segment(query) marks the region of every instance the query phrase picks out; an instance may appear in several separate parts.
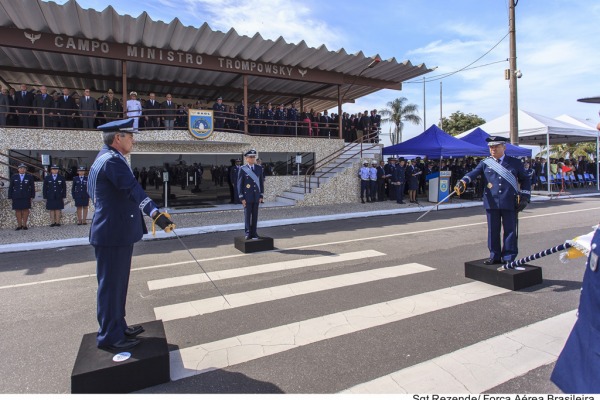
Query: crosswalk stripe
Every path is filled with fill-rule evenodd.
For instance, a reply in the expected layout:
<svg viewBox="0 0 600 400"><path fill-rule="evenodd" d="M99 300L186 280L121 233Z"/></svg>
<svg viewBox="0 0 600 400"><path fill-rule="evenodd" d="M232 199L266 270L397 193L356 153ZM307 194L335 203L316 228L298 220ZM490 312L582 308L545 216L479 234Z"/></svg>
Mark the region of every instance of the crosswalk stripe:
<svg viewBox="0 0 600 400"><path fill-rule="evenodd" d="M242 363L321 341L398 321L431 312L509 292L509 290L478 282L474 282L415 295L293 323L177 350L170 352L171 379L175 380Z"/></svg>
<svg viewBox="0 0 600 400"><path fill-rule="evenodd" d="M373 250L366 250L354 252L338 254L334 254L309 258L265 264L233 269L218 271L210 271L210 276L213 281L247 276L271 272L281 271L340 262L363 259L373 257L383 256L386 254ZM203 273L162 279L156 280L148 281L149 290L155 290L208 282L207 276Z"/></svg>
<svg viewBox="0 0 600 400"><path fill-rule="evenodd" d="M167 321L207 314L223 310L281 299L354 285L429 271L435 269L416 263L407 264L340 275L272 287L227 295L228 304L221 296L159 307L154 308L156 319Z"/></svg>
<svg viewBox="0 0 600 400"><path fill-rule="evenodd" d="M343 393L360 394L435 393L482 393L534 369L549 364L557 359L576 320L576 310L568 312L489 339L433 359L358 385L343 391Z"/></svg>

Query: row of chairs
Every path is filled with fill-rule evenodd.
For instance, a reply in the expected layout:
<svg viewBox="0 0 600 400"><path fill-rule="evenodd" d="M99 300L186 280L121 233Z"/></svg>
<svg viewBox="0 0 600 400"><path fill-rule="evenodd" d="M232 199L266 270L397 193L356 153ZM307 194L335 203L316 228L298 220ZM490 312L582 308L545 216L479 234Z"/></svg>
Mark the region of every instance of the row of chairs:
<svg viewBox="0 0 600 400"><path fill-rule="evenodd" d="M565 174L557 173L556 175L550 174L550 180L551 190L559 188L562 190L565 188L571 188L589 186L595 185L597 181L594 175L587 173L574 175L575 174ZM544 176L540 176L539 179L542 189L547 187L548 182Z"/></svg>

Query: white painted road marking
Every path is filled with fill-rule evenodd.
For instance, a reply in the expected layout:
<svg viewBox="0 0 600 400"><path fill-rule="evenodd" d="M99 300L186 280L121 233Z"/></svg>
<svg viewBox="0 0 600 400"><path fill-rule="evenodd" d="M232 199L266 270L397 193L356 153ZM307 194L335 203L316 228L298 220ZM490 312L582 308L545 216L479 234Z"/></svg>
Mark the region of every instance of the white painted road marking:
<svg viewBox="0 0 600 400"><path fill-rule="evenodd" d="M221 296L159 307L154 308L156 319L166 321L197 316L233 308L239 307L323 291L403 276L434 270L435 269L416 263L411 263L402 265L376 269L322 278L239 293L226 295L229 305Z"/></svg>
<svg viewBox="0 0 600 400"><path fill-rule="evenodd" d="M214 281L249 276L271 272L282 271L341 262L364 259L374 257L383 256L386 254L373 250L365 250L363 251L328 255L316 257L271 263L240 268L209 272L210 278ZM205 273L195 274L148 281L148 286L149 290L155 290L208 282L209 280Z"/></svg>
<svg viewBox="0 0 600 400"><path fill-rule="evenodd" d="M173 351L170 353L171 379L175 380L238 364L332 338L387 324L435 311L510 292L509 290L478 282L473 282L363 307L289 324Z"/></svg>
<svg viewBox="0 0 600 400"><path fill-rule="evenodd" d="M534 369L552 363L557 359L576 320L576 310L568 312L530 325L477 343L450 353L353 387L346 390L342 393L363 394L436 393L482 393Z"/></svg>

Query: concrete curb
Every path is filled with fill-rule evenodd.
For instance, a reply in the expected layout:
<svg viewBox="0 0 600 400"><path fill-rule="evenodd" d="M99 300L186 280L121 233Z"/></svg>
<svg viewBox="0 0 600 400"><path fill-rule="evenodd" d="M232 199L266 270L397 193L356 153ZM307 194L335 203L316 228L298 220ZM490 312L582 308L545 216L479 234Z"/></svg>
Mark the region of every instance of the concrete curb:
<svg viewBox="0 0 600 400"><path fill-rule="evenodd" d="M260 221L258 225L259 228L293 225L361 218L402 214L421 213L428 211L432 206L415 207L387 210L379 210L351 213L346 213L287 219ZM90 245L87 237L44 241L0 245L0 254L5 253L69 247L75 246ZM176 229L177 235L181 237L219 232L233 231L245 229L243 223L227 224L185 228ZM536 202L565 199L600 196L596 193L587 193L589 194L553 196L534 196L531 201ZM438 211L477 207L482 205L481 200L462 203L439 205ZM170 239L176 237L172 234L161 231L156 233L155 237L150 234L145 234L142 240L147 241L151 240Z"/></svg>

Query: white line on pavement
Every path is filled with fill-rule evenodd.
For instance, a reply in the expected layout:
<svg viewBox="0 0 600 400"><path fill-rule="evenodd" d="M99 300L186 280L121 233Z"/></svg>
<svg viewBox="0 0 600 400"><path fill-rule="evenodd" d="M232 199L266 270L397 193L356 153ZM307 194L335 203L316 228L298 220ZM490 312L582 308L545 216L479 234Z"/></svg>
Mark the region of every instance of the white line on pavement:
<svg viewBox="0 0 600 400"><path fill-rule="evenodd" d="M171 373L172 380L176 380L210 371L215 369L224 368L336 337L387 324L435 311L509 292L509 290L478 282L473 282L363 307L344 311L319 317L199 345L172 351L170 355Z"/></svg>
<svg viewBox="0 0 600 400"><path fill-rule="evenodd" d="M477 343L444 355L355 386L343 391L343 393L362 394L437 393L481 393L539 367L549 364L557 359L576 320L576 310L568 312L530 325Z"/></svg>
<svg viewBox="0 0 600 400"><path fill-rule="evenodd" d="M166 321L203 315L223 310L282 299L339 288L419 273L433 270L435 269L416 263L411 263L402 265L369 270L305 281L239 293L225 295L228 303L221 297L216 297L158 307L154 309L156 319Z"/></svg>
<svg viewBox="0 0 600 400"><path fill-rule="evenodd" d="M281 271L307 267L369 258L374 257L383 256L386 254L373 250L364 250L355 252L336 254L278 262L265 264L239 268L210 272L210 279L213 281L249 276L271 272ZM149 290L155 290L188 285L208 282L209 280L205 273L173 277L148 281L148 286Z"/></svg>

